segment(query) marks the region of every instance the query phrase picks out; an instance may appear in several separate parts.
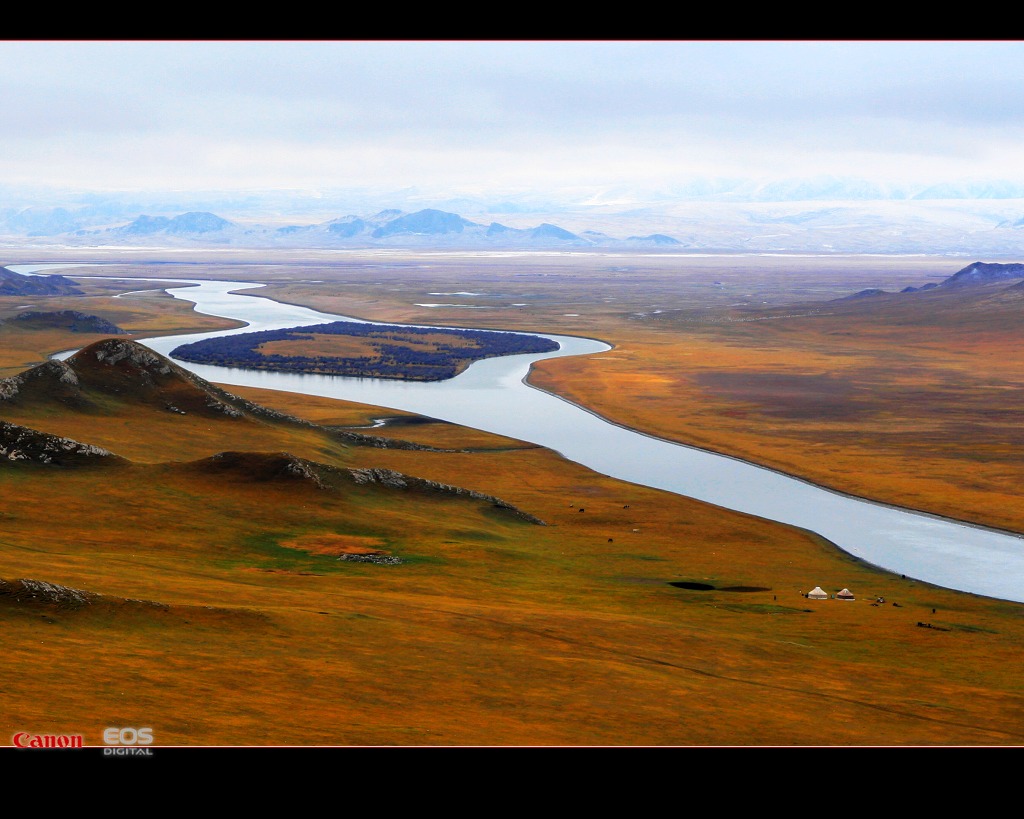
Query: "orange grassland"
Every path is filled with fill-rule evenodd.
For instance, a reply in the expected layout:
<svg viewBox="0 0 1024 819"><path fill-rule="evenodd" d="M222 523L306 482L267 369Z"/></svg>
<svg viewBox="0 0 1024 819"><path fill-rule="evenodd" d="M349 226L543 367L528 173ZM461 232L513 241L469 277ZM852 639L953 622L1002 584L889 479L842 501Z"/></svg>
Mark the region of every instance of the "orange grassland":
<svg viewBox="0 0 1024 819"><path fill-rule="evenodd" d="M1024 290L1004 284L978 288L970 293L934 291L886 296L848 303L722 316L713 322L679 314L654 317L607 353L578 362L540 361L531 377L532 383L565 396L623 424L675 440L747 459L845 492L984 525L1024 532L1024 508L1019 491L1024 482L1024 414L1024 360L1019 351L1024 329Z"/></svg>
<svg viewBox="0 0 1024 819"><path fill-rule="evenodd" d="M1017 745L1024 741L1024 694L1018 674L1024 606L938 588L874 569L810 533L598 475L546 449L439 422L400 424L370 431L450 450L433 452L348 446L318 428L160 412L124 397L87 416L49 406L0 407L0 419L108 447L132 462L98 467L0 466L0 579L36 579L103 596L82 607L0 597L3 644L0 732L81 733L95 745L108 725L152 726L157 745L682 745ZM612 353L534 373L615 418L612 384L654 395L655 376L671 377L671 357L689 351L710 355L713 344L693 348L703 333L628 324L607 316L600 327L617 346ZM337 467L387 468L496 496L548 524L531 523L484 501L363 485L323 489L262 471L278 451ZM257 390L228 389L260 403L326 426L363 426L375 417L409 415L345 402ZM405 560L400 566L337 561L336 551L380 550ZM222 451L247 451L251 469L214 470L200 460ZM810 601L801 595L814 585L855 591L856 601ZM679 389L665 404L681 419L698 402ZM53 351L81 343L56 333L39 343ZM0 365L19 372L21 351L10 360L0 334ZM785 366L807 366L809 352L779 358ZM189 317L172 310L153 319L169 326ZM749 348L736 344L736 356L767 366Z"/></svg>
<svg viewBox="0 0 1024 819"><path fill-rule="evenodd" d="M1024 290L1010 282L960 290L899 293L900 288L938 282L966 265L965 261L854 258L694 259L644 257L596 259L446 262L426 271L376 271L364 278L340 277L343 288L274 281L268 288L276 297L365 318L556 332L601 338L615 347L606 354L538 362L529 382L577 402L617 423L673 440L750 460L849 493L988 526L1024 532L1024 504L1019 503L1024 467L1019 455L1024 444L1024 360L1019 353L1024 324ZM504 298L457 296L479 309L421 309L415 303L444 300L431 292L463 289L502 293ZM887 295L844 300L867 288L883 288Z"/></svg>

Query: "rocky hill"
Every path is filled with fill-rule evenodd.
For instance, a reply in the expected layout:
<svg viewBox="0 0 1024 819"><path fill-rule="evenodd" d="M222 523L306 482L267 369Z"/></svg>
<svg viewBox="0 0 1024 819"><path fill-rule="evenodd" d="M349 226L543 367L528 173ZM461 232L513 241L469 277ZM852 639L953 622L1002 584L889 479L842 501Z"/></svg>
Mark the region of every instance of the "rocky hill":
<svg viewBox="0 0 1024 819"><path fill-rule="evenodd" d="M53 429L60 429L60 417L84 412L97 416L111 411L114 401L134 407L131 423L145 425L152 409L191 416L224 418L297 427L349 445L425 450L431 447L363 435L316 424L271 410L222 390L135 341L108 338L90 345L64 361L50 360L15 377L0 381L0 413L12 409L42 420ZM25 465L71 467L123 465L138 469L162 469L191 476L251 484L273 484L286 488L348 492L355 487L366 487L375 492L444 495L484 503L536 525L544 522L493 496L383 468L350 469L297 457L287 452L262 452L227 450L199 460L182 463L139 465L104 448L30 427L23 422L0 421L0 466ZM100 422L90 419L90 429Z"/></svg>
<svg viewBox="0 0 1024 819"><path fill-rule="evenodd" d="M129 335L128 331L101 317L71 310L60 311L31 311L22 313L9 320L14 324L28 328L45 329L63 329L78 333L86 333L112 335Z"/></svg>
<svg viewBox="0 0 1024 819"><path fill-rule="evenodd" d="M97 411L106 398L115 397L120 401L130 401L157 406L172 412L240 417L244 414L226 399L226 393L138 343L126 340L106 339L85 347L65 361L49 360L18 375L0 381L0 402L9 401L20 405L59 404L82 411Z"/></svg>
<svg viewBox="0 0 1024 819"><path fill-rule="evenodd" d="M431 447L401 440L359 433L335 427L322 427L257 404L218 387L137 342L124 339L105 339L89 345L64 361L52 359L14 376L0 380L0 415L7 405L22 412L38 408L47 411L66 409L89 414L102 413L112 402L177 414L266 422L321 429L332 438L348 445L395 449L431 451Z"/></svg>
<svg viewBox="0 0 1024 819"><path fill-rule="evenodd" d="M960 287L997 282L1024 279L1024 263L996 263L974 262L940 283L940 287Z"/></svg>
<svg viewBox="0 0 1024 819"><path fill-rule="evenodd" d="M51 296L82 295L83 291L77 286L73 280L57 274L23 275L10 270L5 267L0 267L0 296Z"/></svg>

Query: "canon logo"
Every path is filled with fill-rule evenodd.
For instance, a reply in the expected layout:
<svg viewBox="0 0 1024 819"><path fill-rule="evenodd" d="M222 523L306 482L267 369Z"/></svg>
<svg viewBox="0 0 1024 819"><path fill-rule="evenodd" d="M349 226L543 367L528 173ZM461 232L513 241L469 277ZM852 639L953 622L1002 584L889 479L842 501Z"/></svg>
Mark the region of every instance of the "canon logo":
<svg viewBox="0 0 1024 819"><path fill-rule="evenodd" d="M12 744L19 748L54 748L58 749L73 748L84 748L83 735L67 735L33 734L26 732L18 732L12 736Z"/></svg>

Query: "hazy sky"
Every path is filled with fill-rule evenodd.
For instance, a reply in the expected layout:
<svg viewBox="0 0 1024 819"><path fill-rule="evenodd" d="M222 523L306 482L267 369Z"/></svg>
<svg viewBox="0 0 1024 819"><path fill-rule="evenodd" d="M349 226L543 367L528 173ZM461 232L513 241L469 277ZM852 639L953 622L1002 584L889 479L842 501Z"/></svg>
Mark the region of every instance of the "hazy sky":
<svg viewBox="0 0 1024 819"><path fill-rule="evenodd" d="M0 185L50 185L75 189L423 188L445 193L615 186L664 187L697 176L787 177L832 174L888 182L938 182L980 177L1024 181L1024 42L776 41L0 41Z"/></svg>

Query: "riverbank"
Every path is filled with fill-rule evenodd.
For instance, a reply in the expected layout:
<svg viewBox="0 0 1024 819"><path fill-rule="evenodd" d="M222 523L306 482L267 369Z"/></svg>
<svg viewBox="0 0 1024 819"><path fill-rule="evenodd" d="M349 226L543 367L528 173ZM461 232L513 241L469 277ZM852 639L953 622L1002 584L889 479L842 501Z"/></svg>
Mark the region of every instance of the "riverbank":
<svg viewBox="0 0 1024 819"><path fill-rule="evenodd" d="M17 577L68 590L54 599L100 600L77 609L0 595L8 688L0 705L0 724L10 730L84 734L89 744L101 744L96 725L150 725L157 744L189 746L865 746L1016 746L1024 742L1018 662L1024 630L1020 604L939 587L875 568L806 531L607 475L538 445L450 423L427 421L378 429L441 451L354 448L308 427L275 426L130 404L121 392L99 413L37 411L31 422L51 433L104 441L136 460L127 479L111 480L109 473L0 467L2 588L20 587ZM465 498L386 494L362 484L341 495L292 476L215 468L221 451L264 452L253 463L279 465L278 450L345 469L387 469L499 498L545 521L546 527L527 524ZM398 411L299 392L229 385L229 391L295 416L330 425L364 426ZM344 561L294 548L321 538L347 538L403 560L393 566ZM815 601L803 596L817 584L831 594L848 587L857 599ZM600 421L601 434L578 430L611 451L619 431ZM672 462L672 470L713 478L714 471ZM555 399L538 393L543 421ZM522 388L528 366L508 376Z"/></svg>
<svg viewBox="0 0 1024 819"><path fill-rule="evenodd" d="M1024 368L1015 352L1018 335L1012 328L975 335L970 345L950 331L939 344L931 330L910 326L899 330L900 340L854 334L830 335L823 319L788 320L744 325L677 325L669 336L657 329L633 330L627 340L610 332L608 338L617 343L616 354L574 362L571 367L559 361L539 362L531 376L531 383L591 408L613 421L666 438L756 463L847 494L1003 531L1024 532L1024 512L1018 500L1024 472L1020 459L1019 384L1024 384Z"/></svg>
<svg viewBox="0 0 1024 819"><path fill-rule="evenodd" d="M767 470L705 451L676 445L602 421L595 413L559 410L573 406L537 390L524 388L514 392L515 412L510 412L511 386L528 373L530 359L522 356L479 362L458 378L436 385L387 384L370 379L335 379L306 376L298 378L268 372L255 379L244 371L200 368L200 374L212 380L342 398L385 407L395 407L479 428L554 449L598 471L817 532L849 553L887 570L975 593L1017 599L1019 571L1007 569L1019 559L1019 539L972 527L958 527L947 520L918 515L881 504L863 504L851 496L821 489L813 483L785 477L794 470ZM250 315L267 327L335 320L337 315L313 313L268 300L231 295L246 283L221 281L181 290L180 298L201 301L201 310L238 319ZM612 354L579 356L605 348L565 337L566 348L553 357L585 368L620 358L621 346ZM160 339L147 343L169 349L182 339ZM213 303L204 295L207 290L216 294ZM992 559L1003 569L994 575Z"/></svg>
<svg viewBox="0 0 1024 819"><path fill-rule="evenodd" d="M771 462L764 462L738 456L726 449L717 449L691 444L683 440L661 436L640 428L630 426L605 416L593 409L556 392L537 385L532 377L537 365L533 365L523 380L524 384L547 394L599 419L603 422L628 432L670 445L692 448L774 473L782 478L799 482L818 490L831 493L856 501L860 501L897 511L908 512L952 524L971 527L984 531L1020 538L1024 547L1024 532L990 525L885 501L873 496L845 491L772 466ZM832 544L836 549L842 549L838 545ZM859 559L854 553L849 556Z"/></svg>

